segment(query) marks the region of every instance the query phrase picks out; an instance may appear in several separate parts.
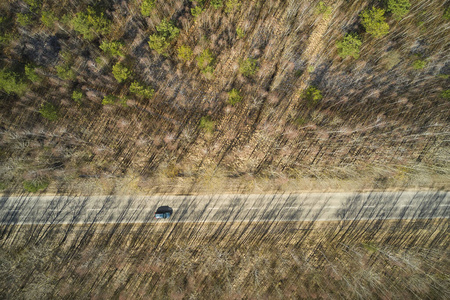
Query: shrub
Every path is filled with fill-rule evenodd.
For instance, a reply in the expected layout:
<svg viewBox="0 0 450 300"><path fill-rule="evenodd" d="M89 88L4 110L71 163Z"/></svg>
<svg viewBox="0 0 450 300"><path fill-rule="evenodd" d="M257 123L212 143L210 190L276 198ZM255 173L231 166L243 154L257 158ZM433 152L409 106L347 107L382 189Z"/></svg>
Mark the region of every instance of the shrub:
<svg viewBox="0 0 450 300"><path fill-rule="evenodd" d="M74 71L72 70L70 65L66 64L62 65L60 65L56 66L56 70L59 77L64 80L74 80L76 77L76 75Z"/></svg>
<svg viewBox="0 0 450 300"><path fill-rule="evenodd" d="M41 17L41 21L43 25L49 28L53 28L54 27L54 23L58 20L57 19L51 11L43 11Z"/></svg>
<svg viewBox="0 0 450 300"><path fill-rule="evenodd" d="M304 69L300 69L296 71L295 71L294 75L299 78L300 77L303 75L305 70Z"/></svg>
<svg viewBox="0 0 450 300"><path fill-rule="evenodd" d="M189 46L185 45L181 45L177 50L178 50L178 56L181 60L185 61L185 62L190 60L191 59L193 55L193 51L192 50Z"/></svg>
<svg viewBox="0 0 450 300"><path fill-rule="evenodd" d="M28 4L27 5L31 8L29 9L33 10L37 8L39 4L39 1L37 0L27 0L23 1Z"/></svg>
<svg viewBox="0 0 450 300"><path fill-rule="evenodd" d="M214 71L214 66L212 65L208 65L207 67L201 70L203 72L201 73L208 74L212 74Z"/></svg>
<svg viewBox="0 0 450 300"><path fill-rule="evenodd" d="M258 71L257 61L258 60L249 58L245 60L241 60L239 68L239 70L243 76L249 77L253 75Z"/></svg>
<svg viewBox="0 0 450 300"><path fill-rule="evenodd" d="M127 102L129 98L129 96L128 98L125 94L124 96L118 97L118 104L122 105L124 107L128 107Z"/></svg>
<svg viewBox="0 0 450 300"><path fill-rule="evenodd" d="M331 15L332 11L331 6L327 6L323 1L320 1L316 8L315 13L318 14L323 14L325 17L329 17Z"/></svg>
<svg viewBox="0 0 450 300"><path fill-rule="evenodd" d="M39 113L46 119L50 121L54 121L58 119L58 113L57 108L52 104L47 102L42 104L39 110Z"/></svg>
<svg viewBox="0 0 450 300"><path fill-rule="evenodd" d="M203 11L203 9L199 6L195 6L197 7L191 8L191 13L194 18L197 18Z"/></svg>
<svg viewBox="0 0 450 300"><path fill-rule="evenodd" d="M239 39L241 39L245 37L245 34L243 29L239 27L236 28L236 33Z"/></svg>
<svg viewBox="0 0 450 300"><path fill-rule="evenodd" d="M448 89L443 91L442 90L441 97L445 99L450 100L450 89Z"/></svg>
<svg viewBox="0 0 450 300"><path fill-rule="evenodd" d="M90 7L88 7L86 12L81 12L76 14L75 16L70 22L74 30L82 35L85 39L90 40L94 39L95 35L104 34L108 34L110 26L110 21L104 17L103 13L98 14Z"/></svg>
<svg viewBox="0 0 450 300"><path fill-rule="evenodd" d="M44 190L48 187L49 183L47 180L35 180L31 181L24 181L23 183L23 187L26 191L34 193L40 191L40 190Z"/></svg>
<svg viewBox="0 0 450 300"><path fill-rule="evenodd" d="M447 7L444 11L443 18L446 20L450 20L450 7Z"/></svg>
<svg viewBox="0 0 450 300"><path fill-rule="evenodd" d="M107 95L103 98L102 103L104 105L113 105L120 104L123 106L127 106L126 101L127 103L127 97L123 96L122 97L118 97L113 95Z"/></svg>
<svg viewBox="0 0 450 300"><path fill-rule="evenodd" d="M384 11L383 9L379 9L374 7L371 9L367 9L363 11L360 15L362 19L361 23L365 28L367 33L372 35L377 38L384 36L389 32L389 25L385 22Z"/></svg>
<svg viewBox="0 0 450 300"><path fill-rule="evenodd" d="M146 17L150 16L151 12L155 7L155 0L143 0L140 6L141 14L145 17Z"/></svg>
<svg viewBox="0 0 450 300"><path fill-rule="evenodd" d="M412 65L415 70L420 70L424 68L425 68L426 64L427 64L425 60L421 59L418 59L414 61Z"/></svg>
<svg viewBox="0 0 450 300"><path fill-rule="evenodd" d="M387 4L388 8L387 11L391 12L393 14L394 18L399 19L401 18L408 13L411 6L411 3L407 0L388 0Z"/></svg>
<svg viewBox="0 0 450 300"><path fill-rule="evenodd" d="M157 33L150 36L150 39L148 43L150 48L158 52L158 54L163 54L169 45L170 41L177 37L180 31L170 20L163 19L160 24L156 26Z"/></svg>
<svg viewBox="0 0 450 300"><path fill-rule="evenodd" d="M119 98L113 95L106 95L102 100L102 104L105 105L113 105L117 103L115 102L117 102Z"/></svg>
<svg viewBox="0 0 450 300"><path fill-rule="evenodd" d="M218 9L222 7L223 5L223 0L211 0L211 5L216 9Z"/></svg>
<svg viewBox="0 0 450 300"><path fill-rule="evenodd" d="M25 67L25 74L29 80L33 82L34 83L38 83L42 81L42 78L37 74L35 69L32 65L28 64Z"/></svg>
<svg viewBox="0 0 450 300"><path fill-rule="evenodd" d="M31 22L31 18L29 14L27 14L17 13L16 17L17 23L24 27L30 24Z"/></svg>
<svg viewBox="0 0 450 300"><path fill-rule="evenodd" d="M179 35L180 31L180 29L175 26L172 22L167 19L163 19L160 24L156 26L157 31L159 34L159 35L164 37L169 40L171 40L175 38Z"/></svg>
<svg viewBox="0 0 450 300"><path fill-rule="evenodd" d="M228 92L228 103L234 106L234 105L238 103L242 100L242 96L241 96L239 91L237 89L233 88L232 90Z"/></svg>
<svg viewBox="0 0 450 300"><path fill-rule="evenodd" d="M118 82L120 83L128 79L128 78L131 74L131 73L128 68L119 63L117 63L113 66L112 71L113 75Z"/></svg>
<svg viewBox="0 0 450 300"><path fill-rule="evenodd" d="M11 33L3 33L5 34L0 34L0 45L6 45L10 43L11 41L15 39L15 36Z"/></svg>
<svg viewBox="0 0 450 300"><path fill-rule="evenodd" d="M204 49L201 54L196 58L197 62L197 66L205 73L212 73L213 71L213 67L215 58L213 54L209 49Z"/></svg>
<svg viewBox="0 0 450 300"><path fill-rule="evenodd" d="M307 121L304 117L298 116L300 117L296 118L294 122L299 126L302 126L306 124L307 122Z"/></svg>
<svg viewBox="0 0 450 300"><path fill-rule="evenodd" d="M82 92L78 90L74 90L76 91L73 91L72 96L72 101L73 99L76 103L80 104L81 102L81 100L83 96Z"/></svg>
<svg viewBox="0 0 450 300"><path fill-rule="evenodd" d="M313 86L309 86L302 94L302 98L306 100L307 101L307 105L311 107L316 106L321 99L323 98L322 94L320 90Z"/></svg>
<svg viewBox="0 0 450 300"><path fill-rule="evenodd" d="M227 0L225 4L225 11L227 14L230 13L234 12L238 10L240 10L239 9L241 5L241 1L239 0Z"/></svg>
<svg viewBox="0 0 450 300"><path fill-rule="evenodd" d="M109 41L111 42L106 41L102 41L101 45L99 47L101 50L108 54L112 56L119 56L124 57L124 47L123 43L115 41Z"/></svg>
<svg viewBox="0 0 450 300"><path fill-rule="evenodd" d="M154 89L148 86L145 86L136 81L135 81L131 84L130 88L130 92L139 96L141 96L145 98L152 98L154 94Z"/></svg>
<svg viewBox="0 0 450 300"><path fill-rule="evenodd" d="M337 42L337 46L339 54L340 57L344 58L348 56L350 56L356 59L359 58L360 47L362 43L358 35L356 34L347 34L343 39Z"/></svg>
<svg viewBox="0 0 450 300"><path fill-rule="evenodd" d="M423 21L418 21L416 24L416 25L420 30L420 32L425 32L427 29L426 25L425 27L425 22Z"/></svg>
<svg viewBox="0 0 450 300"><path fill-rule="evenodd" d="M25 93L28 88L28 85L24 83L17 79L17 75L15 73L6 71L7 70L0 70L0 90L4 90L3 91L8 94L14 93L20 96L21 96Z"/></svg>
<svg viewBox="0 0 450 300"><path fill-rule="evenodd" d="M71 52L67 51L64 51L60 52L60 54L65 63L69 64L73 64L74 59L73 58L73 54L72 56Z"/></svg>
<svg viewBox="0 0 450 300"><path fill-rule="evenodd" d="M215 122L211 120L211 119L209 116L205 116L200 119L199 127L205 131L209 133L213 133L215 128Z"/></svg>
<svg viewBox="0 0 450 300"><path fill-rule="evenodd" d="M166 38L157 34L154 34L149 37L149 41L148 44L150 48L154 50L159 54L163 54L168 47L169 46L169 42L166 39Z"/></svg>

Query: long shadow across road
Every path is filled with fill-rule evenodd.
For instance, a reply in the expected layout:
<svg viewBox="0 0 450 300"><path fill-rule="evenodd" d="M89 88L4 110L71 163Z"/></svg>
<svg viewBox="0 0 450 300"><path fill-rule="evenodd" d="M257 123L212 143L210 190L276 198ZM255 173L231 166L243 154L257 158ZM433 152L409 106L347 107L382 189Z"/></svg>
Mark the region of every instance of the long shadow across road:
<svg viewBox="0 0 450 300"><path fill-rule="evenodd" d="M75 196L34 196L30 195L14 196L1 196L0 201L0 224L5 225L50 224L101 224L124 223L179 222L231 222L254 221L262 222L277 221L309 221L415 219L440 218L449 218L450 198L447 191L428 191L410 192L403 192L334 193L275 194L257 195L213 195L191 196ZM154 213L159 206L169 206L174 209L172 217L167 220L154 220Z"/></svg>

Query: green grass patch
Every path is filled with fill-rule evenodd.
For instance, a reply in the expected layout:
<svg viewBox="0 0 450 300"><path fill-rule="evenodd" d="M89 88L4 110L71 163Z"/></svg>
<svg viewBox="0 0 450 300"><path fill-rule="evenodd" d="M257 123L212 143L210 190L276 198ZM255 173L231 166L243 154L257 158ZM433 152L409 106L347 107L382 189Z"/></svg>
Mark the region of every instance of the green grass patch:
<svg viewBox="0 0 450 300"><path fill-rule="evenodd" d="M28 181L24 181L23 183L23 187L27 192L34 193L45 190L48 186L49 185L49 181L45 180L30 180Z"/></svg>
<svg viewBox="0 0 450 300"><path fill-rule="evenodd" d="M236 32L238 39L241 39L245 37L245 33L243 29L241 27L237 27L236 30Z"/></svg>
<svg viewBox="0 0 450 300"><path fill-rule="evenodd" d="M377 244L372 243L368 242L370 243L362 243L362 245L364 248L365 249L371 253L373 253L377 251L378 251L378 249L376 245Z"/></svg>
<svg viewBox="0 0 450 300"><path fill-rule="evenodd" d="M416 70L420 70L425 68L427 64L427 62L423 59L419 59L421 58L417 59L412 63L412 67Z"/></svg>
<svg viewBox="0 0 450 300"><path fill-rule="evenodd" d="M205 116L201 118L199 123L199 127L204 130L204 131L209 133L213 133L215 129L215 123L216 122L212 121L211 117L207 116Z"/></svg>
<svg viewBox="0 0 450 300"><path fill-rule="evenodd" d="M441 97L447 100L450 100L450 89L448 89L443 91L442 90Z"/></svg>
<svg viewBox="0 0 450 300"><path fill-rule="evenodd" d="M127 102L128 98L125 96L117 97L119 96L111 95L106 95L102 100L102 104L105 105L122 105L123 107L127 107Z"/></svg>
<svg viewBox="0 0 450 300"><path fill-rule="evenodd" d="M234 88L228 92L228 103L232 105L233 106L238 103L242 101L243 98L242 97L237 89Z"/></svg>

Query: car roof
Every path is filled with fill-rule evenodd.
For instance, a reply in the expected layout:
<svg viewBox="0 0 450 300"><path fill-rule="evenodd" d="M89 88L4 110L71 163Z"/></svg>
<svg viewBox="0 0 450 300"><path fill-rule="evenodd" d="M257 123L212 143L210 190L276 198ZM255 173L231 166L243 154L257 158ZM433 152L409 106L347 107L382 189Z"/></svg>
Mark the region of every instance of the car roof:
<svg viewBox="0 0 450 300"><path fill-rule="evenodd" d="M172 213L173 209L168 206L160 206L162 207L158 207L158 210L157 208L156 213L164 213L169 212L167 213Z"/></svg>

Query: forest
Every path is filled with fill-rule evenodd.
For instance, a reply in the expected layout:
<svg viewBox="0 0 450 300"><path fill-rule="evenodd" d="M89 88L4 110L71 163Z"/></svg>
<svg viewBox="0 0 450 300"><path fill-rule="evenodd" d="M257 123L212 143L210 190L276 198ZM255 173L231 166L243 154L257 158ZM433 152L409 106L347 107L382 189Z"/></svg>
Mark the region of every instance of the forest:
<svg viewBox="0 0 450 300"><path fill-rule="evenodd" d="M138 195L285 194L309 191L369 191L436 190L431 202L419 207L413 218L389 219L379 212L371 219L362 219L356 207L343 207L342 218L332 221L317 220L283 221L276 219L229 220L217 222L129 222L56 224L49 220L34 224L15 224L15 210L0 220L0 299L450 299L449 223L446 190L450 189L450 2L446 0L57 0L1 0L0 11L0 210L11 196L22 199L65 195L83 197ZM424 218L422 212L442 212L443 218ZM344 217L348 211L358 215L353 219ZM59 213L48 207L51 218Z"/></svg>
<svg viewBox="0 0 450 300"><path fill-rule="evenodd" d="M449 165L449 39L450 11L448 2L441 0L336 1L156 0L115 1L53 0L7 0L0 3L0 189L9 193L31 192L60 193L75 190L106 194L111 190L146 194L150 193L273 192L277 191L448 187Z"/></svg>

